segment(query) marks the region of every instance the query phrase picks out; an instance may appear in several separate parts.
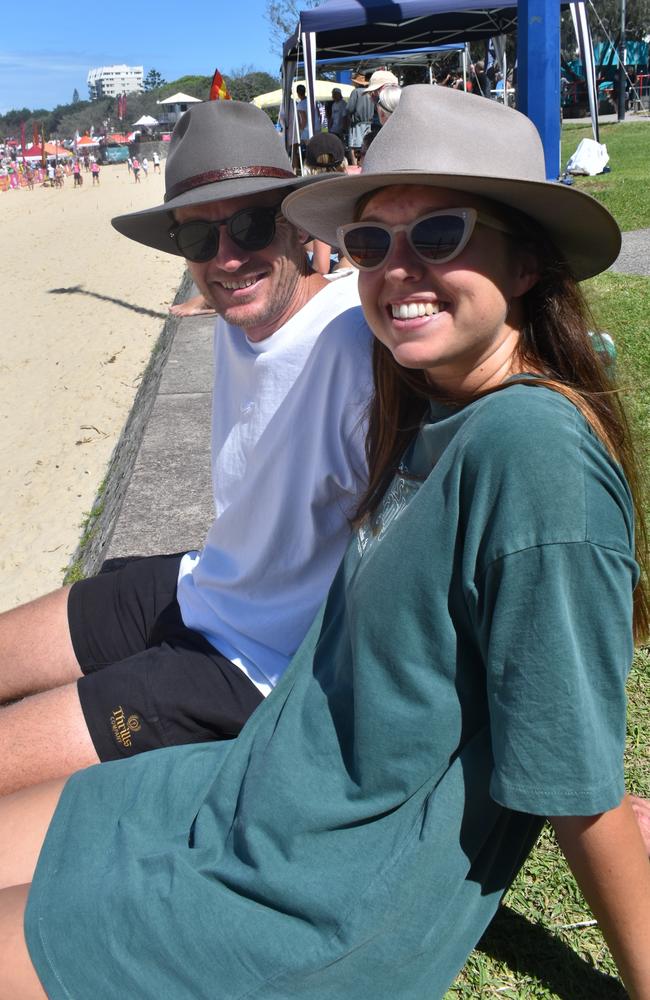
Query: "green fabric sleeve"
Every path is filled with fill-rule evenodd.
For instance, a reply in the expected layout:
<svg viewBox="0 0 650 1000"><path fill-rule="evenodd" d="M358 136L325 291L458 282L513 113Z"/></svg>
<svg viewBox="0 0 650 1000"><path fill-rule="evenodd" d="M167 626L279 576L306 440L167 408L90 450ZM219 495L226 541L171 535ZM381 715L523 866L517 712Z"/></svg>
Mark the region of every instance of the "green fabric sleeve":
<svg viewBox="0 0 650 1000"><path fill-rule="evenodd" d="M496 801L510 808L540 815L591 815L617 806L624 793L622 766L625 732L625 682L632 657L632 591L637 567L630 555L587 542L545 545L516 552L495 562L486 573L479 606L480 632L484 646L495 770L490 792Z"/></svg>

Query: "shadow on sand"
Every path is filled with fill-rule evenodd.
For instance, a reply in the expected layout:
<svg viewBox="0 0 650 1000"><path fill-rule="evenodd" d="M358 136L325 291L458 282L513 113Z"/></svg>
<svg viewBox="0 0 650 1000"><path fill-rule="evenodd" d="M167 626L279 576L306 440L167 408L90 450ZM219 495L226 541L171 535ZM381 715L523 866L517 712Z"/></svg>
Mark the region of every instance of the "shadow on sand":
<svg viewBox="0 0 650 1000"><path fill-rule="evenodd" d="M80 285L75 286L50 289L48 294L79 294L93 297L99 300L112 303L139 314L161 319L167 319L168 314L132 304L114 297L86 290Z"/></svg>

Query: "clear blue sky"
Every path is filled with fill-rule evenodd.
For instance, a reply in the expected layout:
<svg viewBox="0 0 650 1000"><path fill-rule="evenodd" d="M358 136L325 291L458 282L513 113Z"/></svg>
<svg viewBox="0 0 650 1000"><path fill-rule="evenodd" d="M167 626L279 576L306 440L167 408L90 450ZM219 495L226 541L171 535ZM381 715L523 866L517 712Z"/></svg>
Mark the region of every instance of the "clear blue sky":
<svg viewBox="0 0 650 1000"><path fill-rule="evenodd" d="M169 81L187 74L211 75L217 66L223 74L248 65L277 75L281 56L272 49L269 25L265 17L266 0L173 0L128 0L88 0L59 3L49 0L19 1L3 5L0 33L0 114L14 108L47 108L70 102L75 88L83 100L89 96L86 80L89 68L117 63L143 65L145 74L154 67Z"/></svg>

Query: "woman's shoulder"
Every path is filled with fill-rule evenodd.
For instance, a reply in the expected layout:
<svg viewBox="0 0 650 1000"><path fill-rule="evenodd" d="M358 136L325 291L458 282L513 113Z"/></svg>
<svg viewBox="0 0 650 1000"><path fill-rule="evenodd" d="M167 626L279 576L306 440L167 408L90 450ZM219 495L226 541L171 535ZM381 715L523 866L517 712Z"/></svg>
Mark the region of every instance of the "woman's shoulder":
<svg viewBox="0 0 650 1000"><path fill-rule="evenodd" d="M575 536L601 542L629 535L631 520L630 492L622 470L609 454L578 408L558 391L541 385L514 384L477 401L464 428L463 469L468 497L482 496L493 510L525 512L526 519L546 522L552 537L561 525L575 527Z"/></svg>
<svg viewBox="0 0 650 1000"><path fill-rule="evenodd" d="M487 452L497 461L499 455L511 463L514 458L525 465L563 461L572 462L577 454L595 439L587 422L576 406L560 392L542 385L526 383L513 383L505 388L483 397L472 404L472 410L466 423L465 445L468 459L483 463ZM598 441L595 447L603 448Z"/></svg>

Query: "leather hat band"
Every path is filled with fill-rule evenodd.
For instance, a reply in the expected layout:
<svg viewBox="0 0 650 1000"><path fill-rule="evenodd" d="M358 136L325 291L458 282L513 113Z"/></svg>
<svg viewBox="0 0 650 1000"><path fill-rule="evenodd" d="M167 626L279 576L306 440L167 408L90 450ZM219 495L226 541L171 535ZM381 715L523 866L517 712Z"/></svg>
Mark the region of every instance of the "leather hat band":
<svg viewBox="0 0 650 1000"><path fill-rule="evenodd" d="M209 184L227 180L252 177L289 178L295 177L292 171L279 168L264 166L245 166L218 170L208 171L188 178L173 185L170 189L166 191L164 201L167 202L190 190Z"/></svg>

